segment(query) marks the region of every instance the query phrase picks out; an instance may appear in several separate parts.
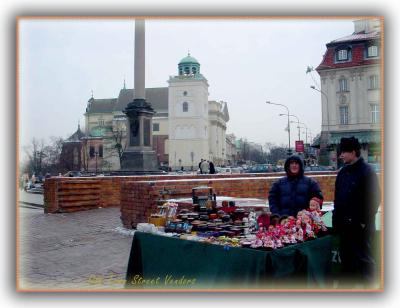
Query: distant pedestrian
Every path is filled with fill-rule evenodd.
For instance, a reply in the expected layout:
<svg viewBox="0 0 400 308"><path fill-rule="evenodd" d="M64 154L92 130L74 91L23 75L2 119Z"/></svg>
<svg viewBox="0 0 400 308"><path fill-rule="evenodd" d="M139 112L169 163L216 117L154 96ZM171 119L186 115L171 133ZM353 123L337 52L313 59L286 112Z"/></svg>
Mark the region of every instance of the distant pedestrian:
<svg viewBox="0 0 400 308"><path fill-rule="evenodd" d="M215 167L212 161L209 161L209 173L211 174L215 174Z"/></svg>
<svg viewBox="0 0 400 308"><path fill-rule="evenodd" d="M210 168L209 163L205 160L203 160L200 166L201 172L203 174L208 174L210 170L208 169Z"/></svg>
<svg viewBox="0 0 400 308"><path fill-rule="evenodd" d="M31 178L31 183L34 185L36 182L36 177L34 173L33 174Z"/></svg>
<svg viewBox="0 0 400 308"><path fill-rule="evenodd" d="M26 189L27 186L29 182L29 175L26 173L25 172L22 176L22 188Z"/></svg>
<svg viewBox="0 0 400 308"><path fill-rule="evenodd" d="M201 167L201 165L203 161L203 160L202 158L198 165L199 169L201 174L203 174Z"/></svg>

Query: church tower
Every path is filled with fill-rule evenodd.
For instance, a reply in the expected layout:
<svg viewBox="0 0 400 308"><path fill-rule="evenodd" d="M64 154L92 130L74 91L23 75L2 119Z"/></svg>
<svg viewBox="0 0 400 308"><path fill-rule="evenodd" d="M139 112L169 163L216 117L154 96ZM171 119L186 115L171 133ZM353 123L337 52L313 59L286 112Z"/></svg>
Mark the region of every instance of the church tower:
<svg viewBox="0 0 400 308"><path fill-rule="evenodd" d="M182 166L186 170L197 170L200 159L209 159L209 144L208 140L209 136L208 103L208 84L207 80L200 72L200 63L193 57L189 54L180 61L178 65L178 75L170 77L168 81L169 85L168 109L169 111L169 139L168 143L169 165L173 170L179 170Z"/></svg>

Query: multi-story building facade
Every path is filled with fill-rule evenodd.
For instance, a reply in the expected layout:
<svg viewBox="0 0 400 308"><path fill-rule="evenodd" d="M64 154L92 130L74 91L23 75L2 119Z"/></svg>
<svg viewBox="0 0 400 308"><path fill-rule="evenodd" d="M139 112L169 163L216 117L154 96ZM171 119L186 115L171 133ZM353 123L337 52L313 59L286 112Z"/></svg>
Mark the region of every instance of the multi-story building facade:
<svg viewBox="0 0 400 308"><path fill-rule="evenodd" d="M236 142L236 138L234 134L227 134L226 137L226 164L231 166L235 166L237 162L237 155Z"/></svg>
<svg viewBox="0 0 400 308"><path fill-rule="evenodd" d="M200 72L200 63L194 58L189 55L181 60L178 65L178 74L169 78L168 87L148 88L145 91L146 100L156 112L153 118L153 148L156 152L160 166L168 166L173 170L183 168L187 170L196 169L201 158L213 161L217 165L224 164L226 160L226 124L229 120L227 103L208 99L208 81ZM85 136L101 138L103 145L103 151L102 164L108 170L119 170L121 165L116 145L119 144L122 151L125 147L126 141L126 117L123 111L134 96L134 89L127 89L125 85L116 98L105 99L89 98L85 114Z"/></svg>
<svg viewBox="0 0 400 308"><path fill-rule="evenodd" d="M355 29L354 33L348 36L334 40L326 45L327 49L321 63L316 69L320 76L321 80L322 118L322 129L320 142L321 154L327 149L326 153L330 165L337 166L338 162L338 146L341 138L353 136L359 139L362 146L362 154L370 162L380 162L381 119L382 97L381 93L382 69L381 30L380 19L363 19L354 21Z"/></svg>

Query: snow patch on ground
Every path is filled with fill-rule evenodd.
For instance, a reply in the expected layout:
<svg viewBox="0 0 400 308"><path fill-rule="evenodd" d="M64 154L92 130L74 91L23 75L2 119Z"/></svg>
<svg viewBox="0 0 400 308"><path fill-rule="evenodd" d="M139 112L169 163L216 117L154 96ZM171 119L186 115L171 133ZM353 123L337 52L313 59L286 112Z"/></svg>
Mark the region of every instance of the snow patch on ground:
<svg viewBox="0 0 400 308"><path fill-rule="evenodd" d="M133 236L136 231L137 230L128 229L124 227L119 227L121 226L114 228L113 231L118 233L121 234L129 236Z"/></svg>

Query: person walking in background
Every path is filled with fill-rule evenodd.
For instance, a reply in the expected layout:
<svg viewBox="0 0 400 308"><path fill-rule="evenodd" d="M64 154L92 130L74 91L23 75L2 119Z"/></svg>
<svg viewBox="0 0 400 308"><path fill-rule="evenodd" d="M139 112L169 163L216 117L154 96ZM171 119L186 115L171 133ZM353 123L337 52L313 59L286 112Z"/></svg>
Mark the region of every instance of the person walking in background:
<svg viewBox="0 0 400 308"><path fill-rule="evenodd" d="M201 170L201 173L204 174L208 174L209 172L209 163L205 160L203 160L200 166Z"/></svg>
<svg viewBox="0 0 400 308"><path fill-rule="evenodd" d="M202 170L201 165L203 161L203 159L200 160L202 161L200 161L198 166L201 174L203 174Z"/></svg>
<svg viewBox="0 0 400 308"><path fill-rule="evenodd" d="M292 155L285 161L284 168L286 176L273 183L268 196L270 212L273 214L292 216L296 216L299 211L306 209L311 205L321 208L323 201L323 196L318 183L314 180L304 175L304 170L303 163L299 156L295 155Z"/></svg>
<svg viewBox="0 0 400 308"><path fill-rule="evenodd" d="M374 283L375 263L371 247L375 230L375 216L381 200L381 194L377 176L370 165L366 163L361 155L361 147L357 138L352 137L350 138L342 138L340 144L340 157L345 164L338 173L335 184L334 208L332 219L333 229L335 233L339 235L340 243L340 257L342 264L342 283L354 285L361 284L364 286L370 286Z"/></svg>
<svg viewBox="0 0 400 308"><path fill-rule="evenodd" d="M209 173L211 174L215 174L215 167L212 161L209 161Z"/></svg>

